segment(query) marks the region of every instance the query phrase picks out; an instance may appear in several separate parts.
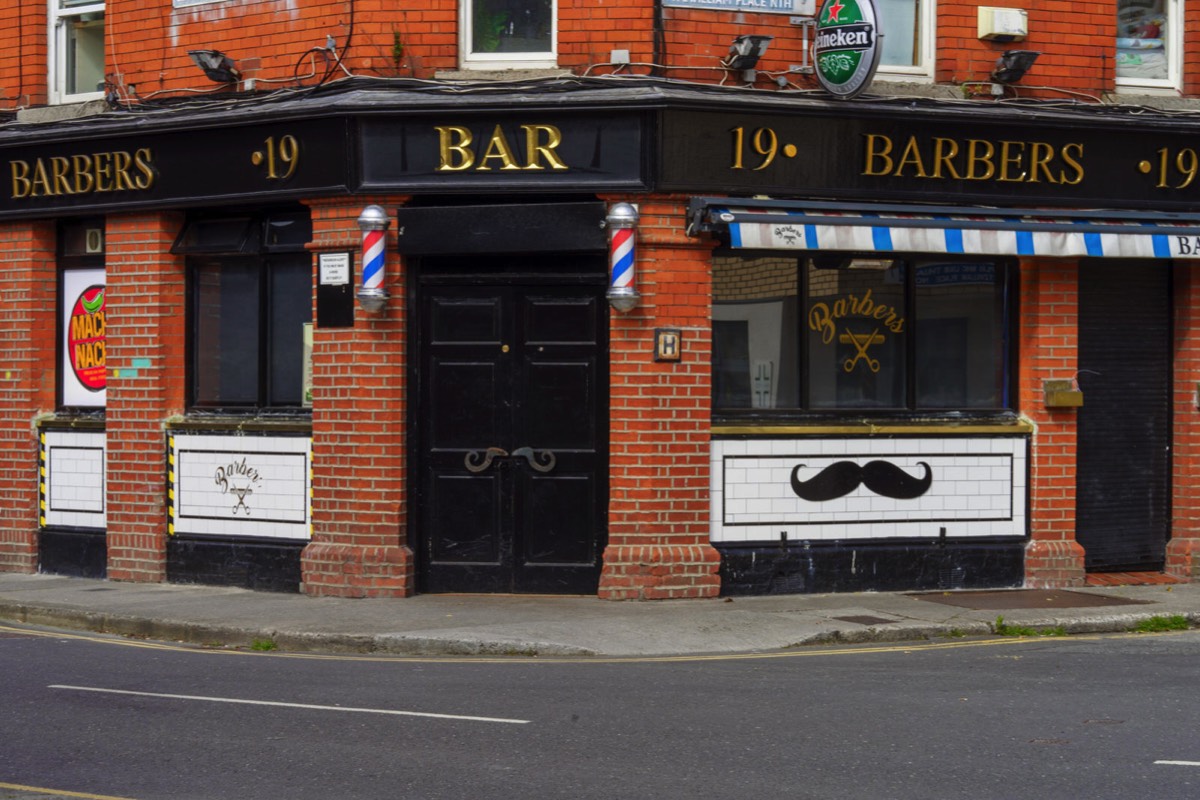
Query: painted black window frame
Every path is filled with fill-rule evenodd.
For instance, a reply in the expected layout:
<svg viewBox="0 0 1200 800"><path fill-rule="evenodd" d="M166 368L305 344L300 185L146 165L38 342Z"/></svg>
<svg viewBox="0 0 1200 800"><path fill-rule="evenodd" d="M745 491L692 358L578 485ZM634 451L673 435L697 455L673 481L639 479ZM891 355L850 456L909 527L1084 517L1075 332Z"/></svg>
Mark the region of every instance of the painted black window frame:
<svg viewBox="0 0 1200 800"><path fill-rule="evenodd" d="M1017 323L1019 316L1019 261L1013 257L932 253L908 253L789 251L720 248L713 256L751 260L758 258L795 258L797 310L795 334L796 368L798 372L797 405L793 407L755 408L718 406L716 394L716 354L719 346L714 315L712 420L718 424L757 422L880 420L885 421L971 421L1006 423L1015 421L1019 412L1017 395L1018 369ZM914 316L905 347L905 403L903 407L885 408L815 408L809 405L809 362L806 356L806 311L809 307L809 288L805 269L809 259L831 263L848 263L854 259L875 260L886 259L900 262L945 261L995 264L1004 274L998 283L1003 294L1002 354L1001 406L987 408L975 407L951 408L919 407L916 402L916 345L919 322ZM908 268L905 277L905 301L907 309L916 309L916 270ZM717 303L714 280L714 308Z"/></svg>
<svg viewBox="0 0 1200 800"><path fill-rule="evenodd" d="M303 346L299 339L291 350L294 363L294 397L279 398L271 357L278 343L272 317L277 303L287 300L271 290L273 279L280 270L290 270L305 277L302 291L298 283L292 299L302 299L305 321L312 324L313 268L307 245L311 238L311 221L306 209L287 208L258 213L199 214L189 218L172 247L173 253L186 255L187 316L186 391L188 412L269 415L310 415L312 410L304 405L301 381ZM205 352L199 344L202 294L198 283L202 273L242 269L252 280L256 297L251 299L258 317L252 327L256 360L253 399L233 400L216 395L204 398L199 376Z"/></svg>

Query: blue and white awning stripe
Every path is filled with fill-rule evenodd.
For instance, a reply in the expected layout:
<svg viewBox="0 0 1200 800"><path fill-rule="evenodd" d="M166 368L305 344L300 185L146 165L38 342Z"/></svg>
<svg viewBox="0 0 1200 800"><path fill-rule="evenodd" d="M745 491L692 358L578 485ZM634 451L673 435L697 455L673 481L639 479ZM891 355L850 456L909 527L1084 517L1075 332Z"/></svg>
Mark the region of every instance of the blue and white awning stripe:
<svg viewBox="0 0 1200 800"><path fill-rule="evenodd" d="M1200 258L1200 220L1171 214L1137 213L1114 218L1086 212L980 209L980 214L902 213L891 207L882 212L821 210L806 202L802 208L785 201L773 201L769 205L742 207L707 205L705 229L727 228L731 247L742 249L845 251L866 252L914 252L1043 257Z"/></svg>

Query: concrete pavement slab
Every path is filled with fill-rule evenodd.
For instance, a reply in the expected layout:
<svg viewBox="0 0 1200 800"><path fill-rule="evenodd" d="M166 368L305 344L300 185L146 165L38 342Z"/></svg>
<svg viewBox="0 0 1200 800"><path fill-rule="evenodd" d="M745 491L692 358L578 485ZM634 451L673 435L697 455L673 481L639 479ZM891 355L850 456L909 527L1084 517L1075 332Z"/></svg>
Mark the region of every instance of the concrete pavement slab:
<svg viewBox="0 0 1200 800"><path fill-rule="evenodd" d="M588 596L424 595L402 599L321 598L198 585L124 583L57 576L0 573L0 620L35 625L110 633L197 644L246 647L258 640L269 640L288 651L408 654L645 657L775 651L810 644L913 640L994 633L997 617L1009 625L1080 633L1128 630L1147 618L1179 616L1200 624L1200 584L1075 588L1097 606L1043 608L1029 601L1038 599L1018 589L986 603L972 603L969 591L939 595L904 593L854 593L612 603ZM1011 597L1011 608L1000 607Z"/></svg>

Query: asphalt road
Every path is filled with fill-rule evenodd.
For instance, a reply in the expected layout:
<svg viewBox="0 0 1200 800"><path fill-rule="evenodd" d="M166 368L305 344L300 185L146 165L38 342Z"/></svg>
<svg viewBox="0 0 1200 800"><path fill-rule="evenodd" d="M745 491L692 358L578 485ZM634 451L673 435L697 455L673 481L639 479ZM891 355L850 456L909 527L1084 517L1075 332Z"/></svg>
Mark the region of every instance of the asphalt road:
<svg viewBox="0 0 1200 800"><path fill-rule="evenodd" d="M810 649L756 657L600 661L411 659L313 656L191 649L65 633L31 635L0 627L0 798L101 797L161 799L308 798L784 798L1200 798L1200 694L1195 690L1200 632L1158 635L948 642L931 645Z"/></svg>

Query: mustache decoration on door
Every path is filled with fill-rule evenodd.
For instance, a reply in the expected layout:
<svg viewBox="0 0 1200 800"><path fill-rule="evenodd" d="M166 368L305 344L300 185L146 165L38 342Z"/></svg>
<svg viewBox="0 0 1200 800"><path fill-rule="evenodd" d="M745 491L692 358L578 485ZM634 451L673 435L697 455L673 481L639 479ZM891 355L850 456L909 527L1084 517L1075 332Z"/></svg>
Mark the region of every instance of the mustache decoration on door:
<svg viewBox="0 0 1200 800"><path fill-rule="evenodd" d="M807 501L820 502L835 499L851 493L861 485L878 495L895 499L913 499L926 493L932 484L932 471L929 464L922 461L917 464L924 468L924 476L920 478L913 477L896 465L886 461L875 460L861 466L852 461L841 461L832 464L807 481L802 481L797 477L804 464L797 465L791 472L791 487L796 495Z"/></svg>

